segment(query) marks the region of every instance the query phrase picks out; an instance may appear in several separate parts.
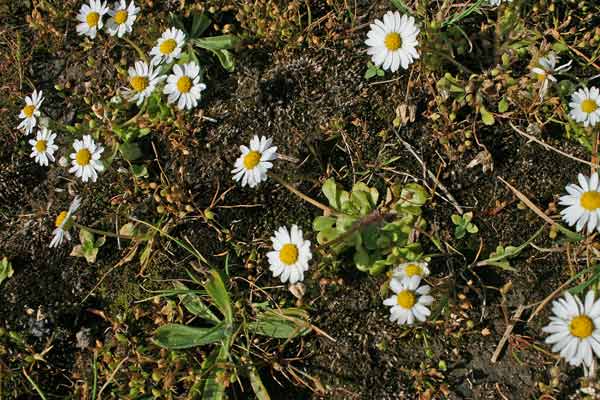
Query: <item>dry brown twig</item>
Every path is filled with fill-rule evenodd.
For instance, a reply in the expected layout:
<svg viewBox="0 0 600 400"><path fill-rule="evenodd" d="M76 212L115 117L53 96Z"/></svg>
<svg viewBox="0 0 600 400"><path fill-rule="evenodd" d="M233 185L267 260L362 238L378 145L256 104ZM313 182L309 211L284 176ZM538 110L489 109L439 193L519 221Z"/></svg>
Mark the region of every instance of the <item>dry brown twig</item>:
<svg viewBox="0 0 600 400"><path fill-rule="evenodd" d="M517 309L514 313L509 324L507 326L503 335L498 344L496 349L493 354L491 360L492 363L496 363L499 356L514 328L519 319L526 308L522 305L519 305Z"/></svg>
<svg viewBox="0 0 600 400"><path fill-rule="evenodd" d="M415 157L427 174L444 193L447 198L440 196L443 199L449 202L456 210L461 216L464 212L462 208L448 190L430 170L426 168L424 161L419 157L411 145L400 137L398 134L396 134L397 138L410 153Z"/></svg>
<svg viewBox="0 0 600 400"><path fill-rule="evenodd" d="M539 144L548 150L553 151L561 155L573 160L590 166L593 168L597 168L600 164L596 164L586 160L582 159L560 150L525 132L515 127L513 123L509 121L509 125L513 128L514 131L523 136L529 140Z"/></svg>

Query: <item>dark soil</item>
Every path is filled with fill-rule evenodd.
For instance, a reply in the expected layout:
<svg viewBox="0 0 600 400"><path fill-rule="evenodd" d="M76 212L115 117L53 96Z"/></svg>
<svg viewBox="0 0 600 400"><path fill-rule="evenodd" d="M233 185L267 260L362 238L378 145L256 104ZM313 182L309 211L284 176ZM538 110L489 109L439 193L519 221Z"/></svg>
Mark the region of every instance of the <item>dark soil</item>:
<svg viewBox="0 0 600 400"><path fill-rule="evenodd" d="M205 115L218 120L214 123L190 115L183 125L167 124L144 141L150 181L167 180L182 190L184 201L195 210L184 218L171 217L170 235L187 239L212 262L222 266L226 252L231 258L231 275L255 278L262 287L279 284L269 274L265 256L273 230L282 225L298 224L308 236L317 211L271 180L254 190L234 186L230 172L239 147L255 135L272 136L279 152L299 162L279 161L274 169L307 195L325 201L319 190L324 179L332 176L347 187L359 179L384 191L386 183L412 181L404 173L434 187L421 166L395 136L407 141L464 209L473 211L480 233L461 242L455 241L450 216L457 211L439 196L425 210L429 233L459 248L462 253L442 253L424 236L421 241L432 256L431 267L438 318L409 331L390 322L379 290L386 278L360 274L348 260L339 269L313 268L306 280L307 292L304 300L314 324L336 341L315 334L304 339L305 358L296 366L322 383L328 399L406 399L419 398L482 399L526 399L540 396L539 384L551 382L550 368L557 363L547 352L541 333L547 310L527 324L532 308L526 309L495 364L490 360L516 307L541 301L565 281L565 254L528 249L510 262L517 272L476 266L474 260L486 258L499 244L520 245L544 224L538 216L523 207L497 177L507 180L545 211L582 168L575 162L527 142L500 119L494 127L475 132L482 146L451 153L429 131L424 88L412 87L407 98L408 74L398 74L393 82L374 85L362 78L367 57L363 49L364 29L320 47L282 47L272 42L236 52L237 71L226 74L213 60L206 73L209 89L202 102ZM0 256L9 257L16 274L2 284L0 292L0 327L17 332L38 352L53 346L35 370L36 383L53 398L70 396L73 373L90 374L79 370L75 359L91 359L90 350L77 348L76 334L87 327L93 340L103 340L110 323L92 311L100 310L111 316L132 311L136 301L150 296L145 290L169 287L163 280L185 277L190 265L189 255L164 238L157 238L153 258L141 277L138 259L111 270L128 252L110 237L93 265L69 255L71 246L49 250L53 219L76 192L84 198L79 223L114 232L117 212L122 226L128 214L149 222L159 221L152 193L133 189L132 179L117 169L128 165L119 160L92 186L73 181L64 168L40 168L29 157L27 139L14 129L21 98L29 92L28 84L15 83L17 65L9 65L2 80L0 111L5 133L0 140ZM102 83L95 96L99 98L117 87L115 65L122 56L133 62L135 53L103 36L93 44L98 51L87 53L78 46L72 20L62 50L27 48L25 39L42 36L57 49L60 41L26 25L25 19L32 11L29 6L10 8L11 22L3 32L7 43L22 34L23 70L28 80L44 91L50 117L73 123L86 106L76 106L86 92L81 82ZM21 393L20 399L34 398L29 384L20 375L12 348L0 356L0 397ZM391 124L397 106L403 102L417 106L416 121L396 130ZM554 398L568 398L581 371L562 371ZM307 390L279 388L275 380L269 384L273 398L321 398ZM559 149L582 158L588 157L579 145L544 133L544 139ZM466 166L484 147L492 154L493 172ZM365 22L379 16L386 6L362 3L357 12ZM541 248L555 247L547 229L535 243ZM282 302L294 303L284 286L273 293ZM165 19L165 8L144 6L158 20ZM75 84L60 96L53 88L56 82ZM216 220L208 225L201 213L211 206ZM64 20L44 15L45 21L64 29ZM148 33L142 44L148 49L155 34ZM97 68L84 63L89 54L96 58ZM7 63L13 49L1 49ZM253 249L259 253L248 269ZM104 281L88 296L106 272ZM392 157L400 157L391 164L383 164ZM211 205L216 192L221 198ZM266 368L263 375L277 374Z"/></svg>

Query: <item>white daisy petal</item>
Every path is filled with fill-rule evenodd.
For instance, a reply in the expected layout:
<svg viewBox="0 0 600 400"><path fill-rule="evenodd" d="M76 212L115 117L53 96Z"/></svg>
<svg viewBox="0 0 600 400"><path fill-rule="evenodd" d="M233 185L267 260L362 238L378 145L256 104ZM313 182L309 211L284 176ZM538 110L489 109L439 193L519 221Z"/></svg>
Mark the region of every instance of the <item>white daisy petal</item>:
<svg viewBox="0 0 600 400"><path fill-rule="evenodd" d="M245 186L248 182L250 187L254 187L267 179L267 171L274 165L269 161L263 160L263 154L267 153L269 160L277 160L276 147L263 147L264 153L260 152L260 143L262 139L265 146L270 146L270 140L265 137L260 138L256 135L251 139L249 148L242 146L240 148L242 154L235 162L236 168L231 172L234 174L233 179L237 181L241 181L242 186Z"/></svg>
<svg viewBox="0 0 600 400"><path fill-rule="evenodd" d="M102 146L97 147L90 135L85 135L82 141L75 140L73 147L75 152L70 154L72 167L68 171L74 173L77 177L81 177L83 182L87 182L90 178L94 183L97 179L97 171L100 172L104 170L103 164L98 160L103 150Z"/></svg>
<svg viewBox="0 0 600 400"><path fill-rule="evenodd" d="M19 114L19 118L22 120L18 126L18 129L23 130L27 136L32 133L33 129L37 124L37 119L41 114L40 109L41 105L44 100L43 94L42 90L38 92L35 88L31 96L25 96L25 105Z"/></svg>
<svg viewBox="0 0 600 400"><path fill-rule="evenodd" d="M367 35L368 39L364 42L368 47L367 53L371 55L372 61L375 65L380 66L385 70L397 71L401 65L405 70L418 56L416 49L418 45L417 37L419 30L415 24L414 18L409 18L405 15L401 15L398 11L393 12L389 11L384 15L383 21L377 19L370 25L371 29Z"/></svg>
<svg viewBox="0 0 600 400"><path fill-rule="evenodd" d="M125 88L124 95L129 101L134 102L139 106L154 92L159 83L166 79L166 76L160 75L160 68L155 68L151 63L150 65L143 61L136 61L134 68L130 68L128 74L129 87Z"/></svg>
<svg viewBox="0 0 600 400"><path fill-rule="evenodd" d="M150 53L153 57L151 63L153 65L157 65L163 63L163 62L168 64L179 58L182 53L182 49L186 41L186 37L184 32L176 28L170 28L165 31L157 41L155 46L151 49Z"/></svg>
<svg viewBox="0 0 600 400"><path fill-rule="evenodd" d="M71 203L69 207L68 211L63 211L57 215L55 222L55 229L53 232L53 237L50 243L49 247L53 248L60 246L65 239L70 240L69 230L72 224L72 219L75 212L77 211L81 204L81 198L78 196L76 196Z"/></svg>
<svg viewBox="0 0 600 400"><path fill-rule="evenodd" d="M31 140L28 142L32 145L32 150L31 157L35 157L37 163L43 166L47 166L49 160L54 162L54 158L53 154L59 146L54 145L54 140L57 136L45 127L42 127L38 132L35 140Z"/></svg>
<svg viewBox="0 0 600 400"><path fill-rule="evenodd" d="M390 318L393 322L396 321L399 325L406 324L411 325L416 320L424 322L431 312L426 306L431 304L434 299L429 296L420 293L428 293L430 288L426 285L420 286L420 276L414 274L410 277L406 276L406 271L407 267L412 268L408 262L407 265L403 264L395 269L389 285L391 289L396 295L384 300L384 305L391 306L390 312L394 318ZM400 317L396 318L394 314L399 312L403 313ZM400 278L401 270L404 270L405 275ZM400 268L404 266L404 269Z"/></svg>
<svg viewBox="0 0 600 400"><path fill-rule="evenodd" d="M77 16L79 23L76 28L79 35L85 35L92 39L96 38L97 31L101 29L104 25L103 20L104 15L108 13L109 9L105 0L104 2L91 0L88 4L83 4Z"/></svg>
<svg viewBox="0 0 600 400"><path fill-rule="evenodd" d="M600 319L594 319L590 313L596 310L600 310L600 301L595 301L595 294L591 291L586 294L583 304L579 298L566 292L563 298L554 301L552 309L554 316L550 317L551 322L541 330L551 335L546 338L546 343L552 344L552 352L558 352L571 365L577 366L583 363L589 367L593 358L592 352L600 351L600 342L595 338L600 337Z"/></svg>
<svg viewBox="0 0 600 400"><path fill-rule="evenodd" d="M600 91L595 87L587 88L585 87L573 93L571 97L571 101L569 104L571 108L569 115L577 122L582 123L586 127L596 125L600 118ZM583 190L588 190L585 186Z"/></svg>
<svg viewBox="0 0 600 400"><path fill-rule="evenodd" d="M275 231L274 235L271 239L274 250L268 253L267 257L270 265L269 269L274 272L274 276L278 276L283 283L287 282L294 283L304 280L304 271L308 270L308 262L312 257L310 247L303 238L303 232L294 224L289 232L286 227L281 227Z"/></svg>
<svg viewBox="0 0 600 400"><path fill-rule="evenodd" d="M563 220L570 226L574 226L578 232L582 231L585 227L589 234L597 229L600 229L600 220L599 216L600 210L600 191L598 191L600 182L597 174L594 174L588 178L580 173L577 178L579 184L570 184L566 186L566 191L570 194L560 197L559 204L567 207L560 212Z"/></svg>

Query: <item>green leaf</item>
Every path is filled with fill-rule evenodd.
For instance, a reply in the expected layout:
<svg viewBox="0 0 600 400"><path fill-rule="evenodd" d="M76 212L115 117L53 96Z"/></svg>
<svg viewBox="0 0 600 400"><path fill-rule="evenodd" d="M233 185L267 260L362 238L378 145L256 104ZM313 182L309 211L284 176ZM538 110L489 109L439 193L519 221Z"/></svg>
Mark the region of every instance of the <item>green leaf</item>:
<svg viewBox="0 0 600 400"><path fill-rule="evenodd" d="M405 4L403 0L391 0L392 4L401 12L404 14L412 15L411 9Z"/></svg>
<svg viewBox="0 0 600 400"><path fill-rule="evenodd" d="M466 226L467 233L468 232L472 234L477 233L479 230L477 226L471 223L468 223Z"/></svg>
<svg viewBox="0 0 600 400"><path fill-rule="evenodd" d="M233 72L235 69L235 62L233 56L233 54L227 50L223 49L214 49L209 51L216 55L223 68L229 72Z"/></svg>
<svg viewBox="0 0 600 400"><path fill-rule="evenodd" d="M132 173L135 177L140 178L146 178L149 176L148 171L145 165L139 165L135 164L131 166Z"/></svg>
<svg viewBox="0 0 600 400"><path fill-rule="evenodd" d="M460 215L454 214L452 216L451 214L451 219L454 225L462 225L463 223L463 219Z"/></svg>
<svg viewBox="0 0 600 400"><path fill-rule="evenodd" d="M84 253L84 256L87 262L91 264L95 262L96 260L97 254L99 250L98 248L92 248L88 250L87 249Z"/></svg>
<svg viewBox="0 0 600 400"><path fill-rule="evenodd" d="M480 112L482 120L484 124L489 126L494 125L495 121L493 116L482 104L480 107Z"/></svg>
<svg viewBox="0 0 600 400"><path fill-rule="evenodd" d="M208 375L205 381L201 398L203 400L225 400L225 390L226 388L223 382L217 379L217 374L223 370L221 366L222 363L226 362L229 357L229 341L225 339L220 347L214 349L209 356L202 364L202 371Z"/></svg>
<svg viewBox="0 0 600 400"><path fill-rule="evenodd" d="M544 227L543 226L537 230L532 237L531 237L524 243L517 247L512 246L508 246L505 248L501 245L497 245L496 252L492 253L488 259L478 262L477 265L480 266L490 265L499 267L507 270L516 271L510 265L507 260L516 256L533 242L543 231Z"/></svg>
<svg viewBox="0 0 600 400"><path fill-rule="evenodd" d="M570 289L569 290L570 293L574 295L580 294L586 289L593 284L599 281L600 279L600 265L594 265L593 268L594 272L592 276L588 279L582 283ZM583 271L579 274L581 274L586 271Z"/></svg>
<svg viewBox="0 0 600 400"><path fill-rule="evenodd" d="M92 242L92 244L94 240L94 236L92 233L85 229L80 229L79 235L80 241L83 245L84 244L87 242Z"/></svg>
<svg viewBox="0 0 600 400"><path fill-rule="evenodd" d="M193 42L196 46L209 50L217 50L232 49L240 42L240 38L235 35L229 34L225 35L210 37L194 39Z"/></svg>
<svg viewBox="0 0 600 400"><path fill-rule="evenodd" d="M424 187L416 183L409 183L403 187L400 194L400 198L397 205L401 207L421 207L426 203L429 198L428 194Z"/></svg>
<svg viewBox="0 0 600 400"><path fill-rule="evenodd" d="M375 69L371 68L369 68L365 73L364 78L367 79L367 80L372 78L377 75L377 71Z"/></svg>
<svg viewBox="0 0 600 400"><path fill-rule="evenodd" d="M384 271L387 267L390 264L385 260L377 260L369 269L369 274L373 275L377 275Z"/></svg>
<svg viewBox="0 0 600 400"><path fill-rule="evenodd" d="M317 216L313 222L313 230L318 231L316 232L324 231L324 230L332 228L336 221L336 219L332 217L318 216Z"/></svg>
<svg viewBox="0 0 600 400"><path fill-rule="evenodd" d="M563 42L555 42L554 44L553 42L552 48L555 52L559 53L569 51L569 47Z"/></svg>
<svg viewBox="0 0 600 400"><path fill-rule="evenodd" d="M318 232L317 237L317 242L322 245L326 243L330 242L336 239L341 233L340 231L335 228L327 228L322 231ZM336 245L333 249L337 251L339 245Z"/></svg>
<svg viewBox="0 0 600 400"><path fill-rule="evenodd" d="M370 224L363 228L361 232L363 240L364 246L369 250L374 250L378 247L377 245L379 234L379 227L374 224Z"/></svg>
<svg viewBox="0 0 600 400"><path fill-rule="evenodd" d="M498 111L501 113L503 113L507 111L509 106L508 101L504 98L502 98L498 104Z"/></svg>
<svg viewBox="0 0 600 400"><path fill-rule="evenodd" d="M256 396L257 400L270 400L269 394L263 383L257 370L253 365L249 370L250 382Z"/></svg>
<svg viewBox="0 0 600 400"><path fill-rule="evenodd" d="M210 270L210 277L205 286L207 292L221 313L223 314L228 325L233 324L233 315L230 297L226 289L223 281L218 271L214 270Z"/></svg>
<svg viewBox="0 0 600 400"><path fill-rule="evenodd" d="M215 327L207 328L190 327L185 325L177 324L168 324L162 326L155 331L155 341L160 346L171 350L188 348L205 345L217 342L226 337L226 331L222 324L216 325Z"/></svg>
<svg viewBox="0 0 600 400"><path fill-rule="evenodd" d="M340 206L338 188L336 183L333 178L329 178L323 183L322 191L328 200L331 207L337 210L340 210Z"/></svg>
<svg viewBox="0 0 600 400"><path fill-rule="evenodd" d="M137 143L120 143L119 146L119 150L123 157L125 159L129 161L133 161L138 159L142 157L143 153L142 153L141 149Z"/></svg>
<svg viewBox="0 0 600 400"><path fill-rule="evenodd" d="M194 13L193 17L192 28L190 32L190 38L196 38L202 34L210 26L211 20L207 15L203 13L202 14Z"/></svg>
<svg viewBox="0 0 600 400"><path fill-rule="evenodd" d="M306 311L296 308L287 308L279 310L273 309L260 313L256 316L256 320L248 324L248 329L257 334L275 338L288 339L307 334L311 329L311 325L308 321L309 317Z"/></svg>
<svg viewBox="0 0 600 400"><path fill-rule="evenodd" d="M5 280L13 276L14 272L11 262L9 262L7 257L4 257L0 262L0 285Z"/></svg>
<svg viewBox="0 0 600 400"><path fill-rule="evenodd" d="M461 239L466 235L466 231L463 225L460 225L455 228L455 236L457 239Z"/></svg>
<svg viewBox="0 0 600 400"><path fill-rule="evenodd" d="M179 17L179 16L172 12L169 13L169 17L171 24L169 25L173 25L180 30L184 31L185 32L186 31L185 26L183 22Z"/></svg>
<svg viewBox="0 0 600 400"><path fill-rule="evenodd" d="M371 262L368 254L364 248L362 247L357 247L354 255L353 260L358 270L365 272L368 271L369 267L371 266Z"/></svg>
<svg viewBox="0 0 600 400"><path fill-rule="evenodd" d="M204 319L210 321L217 323L221 322L220 320L210 309L202 300L199 296L194 293L190 291L190 293L179 294L178 297L181 302L186 309L191 313ZM179 289L189 290L184 284L178 281L174 281L174 286Z"/></svg>
<svg viewBox="0 0 600 400"><path fill-rule="evenodd" d="M368 192L360 191L352 191L351 196L351 201L356 204L360 211L360 215L367 215L373 209L373 205L372 205L370 200L370 196Z"/></svg>

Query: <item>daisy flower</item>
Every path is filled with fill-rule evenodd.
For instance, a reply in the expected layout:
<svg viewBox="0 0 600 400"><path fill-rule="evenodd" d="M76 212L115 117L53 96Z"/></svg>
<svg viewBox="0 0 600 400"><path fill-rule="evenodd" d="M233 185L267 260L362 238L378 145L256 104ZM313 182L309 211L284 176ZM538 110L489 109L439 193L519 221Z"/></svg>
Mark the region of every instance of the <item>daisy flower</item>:
<svg viewBox="0 0 600 400"><path fill-rule="evenodd" d="M206 85L200 82L200 67L194 62L181 65L176 64L173 68L173 73L167 79L167 83L164 88L163 93L168 95L168 103L170 104L177 101L177 107L181 110L187 109L189 110L196 107L201 96L201 92L206 89Z"/></svg>
<svg viewBox="0 0 600 400"><path fill-rule="evenodd" d="M427 266L427 263L423 262L409 262L398 265L392 272L392 277L402 280L404 278L410 278L416 276L423 278L429 275L430 271Z"/></svg>
<svg viewBox="0 0 600 400"><path fill-rule="evenodd" d="M569 70L572 60L565 64L558 67L556 65L559 59L552 51L545 57L540 57L536 67L532 67L531 70L533 77L537 79L541 84L539 94L540 99L542 101L550 86L558 81L553 74L563 71Z"/></svg>
<svg viewBox="0 0 600 400"><path fill-rule="evenodd" d="M145 99L152 94L159 83L165 79L165 76L161 76L158 68L155 70L152 64L150 65L143 61L137 61L133 67L130 67L128 71L130 88L126 88L124 95L131 101L135 101L139 107L141 106Z"/></svg>
<svg viewBox="0 0 600 400"><path fill-rule="evenodd" d="M151 63L153 65L157 65L163 62L170 63L181 56L182 48L185 44L186 36L184 32L176 28L171 28L166 30L158 40L155 46L151 49L150 53L153 57Z"/></svg>
<svg viewBox="0 0 600 400"><path fill-rule="evenodd" d="M274 251L267 253L270 269L275 277L279 277L283 283L288 281L292 284L304 280L304 272L309 268L308 263L312 258L312 254L310 248L310 241L304 240L302 230L299 229L297 225L292 225L290 232L286 227L280 227L271 238L273 245Z"/></svg>
<svg viewBox="0 0 600 400"><path fill-rule="evenodd" d="M106 28L109 34L113 36L116 35L120 38L126 33L132 32L132 26L135 21L140 10L140 8L136 7L133 0L127 6L126 0L121 0L114 3L114 8L108 11L110 18L108 19Z"/></svg>
<svg viewBox="0 0 600 400"><path fill-rule="evenodd" d="M242 153L235 163L235 167L232 171L234 181L241 181L242 187L248 185L252 188L256 187L259 183L267 179L267 172L273 165L271 161L277 159L276 146L271 146L272 142L272 138L260 137L255 135L250 142L250 147L239 146Z"/></svg>
<svg viewBox="0 0 600 400"><path fill-rule="evenodd" d="M76 29L79 35L85 35L93 39L95 38L98 30L102 29L103 25L102 17L109 11L106 2L101 2L101 0L90 0L88 4L83 4L76 18L81 22L77 25Z"/></svg>
<svg viewBox="0 0 600 400"><path fill-rule="evenodd" d="M584 88L579 90L572 94L571 103L569 103L571 108L570 115L576 122L583 122L584 126L594 126L600 119L600 90L594 86L590 88Z"/></svg>
<svg viewBox="0 0 600 400"><path fill-rule="evenodd" d="M499 6L502 2L506 1L507 2L512 2L512 0L489 0L489 5L492 6Z"/></svg>
<svg viewBox="0 0 600 400"><path fill-rule="evenodd" d="M370 25L371 29L368 33L368 39L364 42L370 48L366 51L372 58L374 65L381 66L385 70L391 69L392 72L396 72L401 65L403 69L407 69L414 60L419 58L416 48L418 44L417 37L419 30L416 25L414 18L406 15L401 15L398 11L394 12L388 11L383 18L383 22L377 19Z"/></svg>
<svg viewBox="0 0 600 400"><path fill-rule="evenodd" d="M587 226L588 233L599 227L600 217L600 205L599 178L597 173L594 173L588 178L582 174L577 175L579 184L570 184L566 186L567 195L560 197L559 204L567 207L560 212L563 220L567 222L569 226L575 225L578 232Z"/></svg>
<svg viewBox="0 0 600 400"><path fill-rule="evenodd" d="M43 93L42 91L38 91L34 89L33 93L29 96L26 96L25 101L26 105L20 112L19 116L23 121L18 125L18 129L23 129L28 136L30 134L37 123L37 119L41 114L40 109L41 105L44 100Z"/></svg>
<svg viewBox="0 0 600 400"><path fill-rule="evenodd" d="M104 150L103 146L96 145L90 135L84 135L82 140L74 140L73 147L75 152L70 155L72 167L70 168L69 172L74 173L78 177L82 178L82 182L87 182L91 178L92 182L96 182L98 176L96 171L100 172L104 170L104 166L100 160L100 156Z"/></svg>
<svg viewBox="0 0 600 400"><path fill-rule="evenodd" d="M552 309L554 316L550 317L550 323L541 330L551 335L546 338L546 343L552 344L552 352L558 352L571 366L580 366L583 362L586 367L591 367L594 352L600 358L600 301L595 301L594 291L589 291L586 295L583 305L580 299L566 292L563 298L554 301Z"/></svg>
<svg viewBox="0 0 600 400"><path fill-rule="evenodd" d="M383 301L383 305L391 306L390 313L390 319L392 322L397 321L400 325L405 324L412 325L416 320L423 321L430 315L430 311L427 307L433 303L433 297L429 295L430 287L426 285L419 286L420 280L420 276L414 276L400 280L393 277L390 283L390 287L395 294Z"/></svg>
<svg viewBox="0 0 600 400"><path fill-rule="evenodd" d="M55 224L55 228L53 232L53 238L50 243L50 248L59 247L57 246L61 245L64 239L71 240L71 237L69 231L72 225L73 220L73 214L77 211L81 204L81 200L79 196L76 196L71 203L69 207L68 211L63 211L56 217Z"/></svg>
<svg viewBox="0 0 600 400"><path fill-rule="evenodd" d="M29 143L32 147L32 152L30 157L35 157L35 161L42 166L48 166L49 162L54 162L55 159L53 154L59 147L53 143L57 135L45 127L44 127L38 131L36 138L29 140Z"/></svg>

